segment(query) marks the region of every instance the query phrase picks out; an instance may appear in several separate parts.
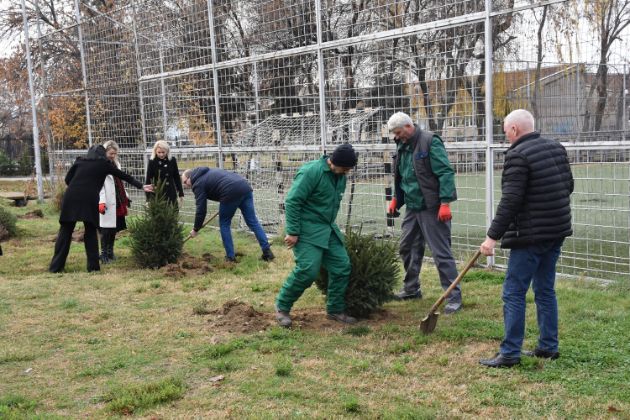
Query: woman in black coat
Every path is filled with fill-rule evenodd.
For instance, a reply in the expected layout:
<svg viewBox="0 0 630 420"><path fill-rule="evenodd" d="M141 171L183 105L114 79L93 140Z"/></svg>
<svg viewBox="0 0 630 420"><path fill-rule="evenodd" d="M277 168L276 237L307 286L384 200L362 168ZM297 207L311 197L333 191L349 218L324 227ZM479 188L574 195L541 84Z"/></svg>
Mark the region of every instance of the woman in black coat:
<svg viewBox="0 0 630 420"><path fill-rule="evenodd" d="M146 175L145 184L156 184L160 179L165 183L164 190L167 199L173 204L177 204L179 195L179 208L183 203L184 193L178 168L176 158L169 156L170 148L167 142L163 141L157 141L154 146L152 156L149 162ZM147 194L147 200L151 199L154 194Z"/></svg>
<svg viewBox="0 0 630 420"><path fill-rule="evenodd" d="M90 147L86 157L78 158L68 172L65 178L65 182L68 187L63 198L61 212L59 220L60 228L55 246L55 253L50 264L49 271L55 273L63 271L71 243L72 235L76 222L83 221L85 229L84 242L87 258L87 268L88 272L100 270L98 254L98 247L97 228L99 221L98 205L99 201L99 193L107 175L112 175L128 182L138 188L143 188L147 193L152 191L152 185L144 185L131 176L121 171L106 159L106 151L102 145Z"/></svg>

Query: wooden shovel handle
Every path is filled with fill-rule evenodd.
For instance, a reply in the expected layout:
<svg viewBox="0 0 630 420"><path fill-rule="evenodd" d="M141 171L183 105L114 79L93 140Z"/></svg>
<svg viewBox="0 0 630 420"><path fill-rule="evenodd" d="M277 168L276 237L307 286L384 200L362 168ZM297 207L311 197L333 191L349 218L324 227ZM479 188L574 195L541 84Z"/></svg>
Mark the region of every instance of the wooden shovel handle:
<svg viewBox="0 0 630 420"><path fill-rule="evenodd" d="M469 270L475 263L481 254L480 250L477 250L473 257L469 260L467 264L457 277L443 294L434 304L430 309L429 314L434 313L443 302L447 298L451 292L460 282Z"/></svg>
<svg viewBox="0 0 630 420"><path fill-rule="evenodd" d="M200 229L200 230L202 229L207 225L220 214L217 211L213 216L204 222ZM187 242L190 238L191 240L191 236L190 234L184 239L183 243Z"/></svg>

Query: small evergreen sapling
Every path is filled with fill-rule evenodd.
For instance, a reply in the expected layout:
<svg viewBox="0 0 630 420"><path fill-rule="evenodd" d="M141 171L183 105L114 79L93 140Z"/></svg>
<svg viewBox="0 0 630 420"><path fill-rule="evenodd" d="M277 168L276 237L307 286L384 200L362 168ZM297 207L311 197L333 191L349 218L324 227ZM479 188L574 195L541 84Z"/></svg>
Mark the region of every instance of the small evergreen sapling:
<svg viewBox="0 0 630 420"><path fill-rule="evenodd" d="M350 315L362 318L366 318L385 303L393 298L394 289L400 278L400 268L397 253L397 248L394 242L375 238L348 229L346 236L346 248L352 265L352 269L346 294L346 312ZM316 281L317 287L326 295L328 280L327 272L323 269L320 276Z"/></svg>
<svg viewBox="0 0 630 420"><path fill-rule="evenodd" d="M132 254L137 263L144 268L159 268L165 265L176 262L182 253L184 232L179 222L179 213L176 205L168 201L165 192L165 185L163 181L159 181L155 188L155 193L149 200L143 215L129 222Z"/></svg>

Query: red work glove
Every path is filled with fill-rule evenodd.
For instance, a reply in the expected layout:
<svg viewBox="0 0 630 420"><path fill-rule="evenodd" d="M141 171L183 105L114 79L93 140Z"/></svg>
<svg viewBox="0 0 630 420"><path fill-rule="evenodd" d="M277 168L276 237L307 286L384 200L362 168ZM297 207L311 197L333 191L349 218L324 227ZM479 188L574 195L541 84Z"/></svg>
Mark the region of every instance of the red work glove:
<svg viewBox="0 0 630 420"><path fill-rule="evenodd" d="M395 197L393 197L389 205L388 210L388 214L393 215L396 213L397 213L397 201Z"/></svg>
<svg viewBox="0 0 630 420"><path fill-rule="evenodd" d="M105 203L99 203L99 213L104 215L106 213L107 207Z"/></svg>
<svg viewBox="0 0 630 420"><path fill-rule="evenodd" d="M438 220L442 222L447 222L451 220L452 216L449 204L447 203L442 203L439 208L438 215Z"/></svg>

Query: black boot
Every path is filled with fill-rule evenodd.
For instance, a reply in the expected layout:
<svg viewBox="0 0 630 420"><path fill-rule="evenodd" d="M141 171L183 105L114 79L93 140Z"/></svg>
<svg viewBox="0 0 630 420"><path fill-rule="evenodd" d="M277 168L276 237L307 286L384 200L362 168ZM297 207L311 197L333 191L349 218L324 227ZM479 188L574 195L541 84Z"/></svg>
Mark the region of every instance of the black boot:
<svg viewBox="0 0 630 420"><path fill-rule="evenodd" d="M116 233L115 229L112 229L110 235L108 246L107 255L109 260L112 262L116 260L116 258L114 254L114 246Z"/></svg>
<svg viewBox="0 0 630 420"><path fill-rule="evenodd" d="M273 253L270 248L264 249L261 257L262 260L269 262L273 260L274 260L275 257Z"/></svg>
<svg viewBox="0 0 630 420"><path fill-rule="evenodd" d="M497 353L494 358L488 359L481 359L480 364L487 367L498 368L510 368L513 366L520 364L520 357L508 357L504 356L500 353Z"/></svg>
<svg viewBox="0 0 630 420"><path fill-rule="evenodd" d="M101 252L99 258L102 264L107 264L110 262L108 256L108 238L109 234L108 229L104 228L102 228L100 232L101 234Z"/></svg>

